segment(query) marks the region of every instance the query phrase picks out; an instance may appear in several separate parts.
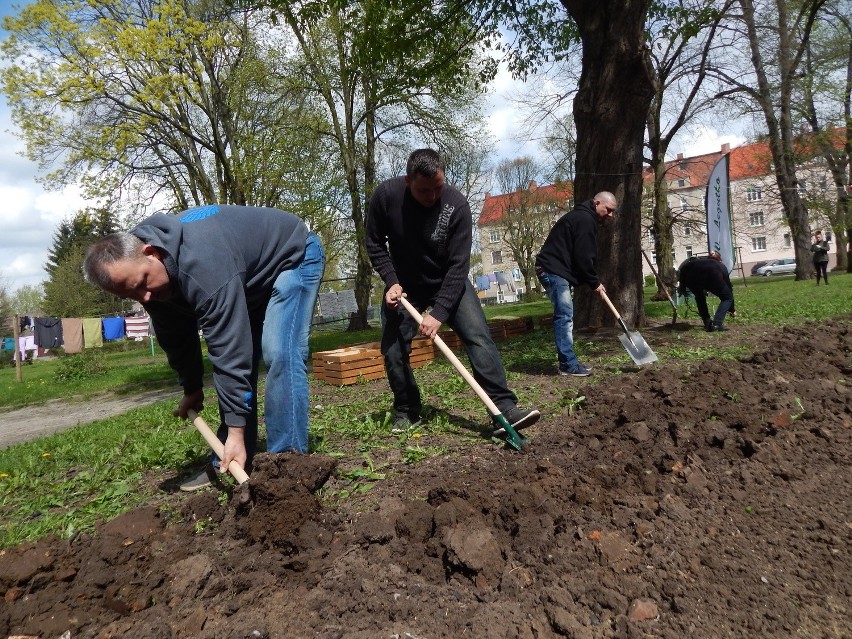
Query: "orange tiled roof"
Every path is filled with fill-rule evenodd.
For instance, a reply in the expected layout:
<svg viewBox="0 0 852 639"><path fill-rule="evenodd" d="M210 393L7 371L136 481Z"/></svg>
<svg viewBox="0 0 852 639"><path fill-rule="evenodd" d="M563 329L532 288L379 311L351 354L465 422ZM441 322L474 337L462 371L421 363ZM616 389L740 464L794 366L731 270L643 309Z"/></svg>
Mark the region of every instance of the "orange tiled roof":
<svg viewBox="0 0 852 639"><path fill-rule="evenodd" d="M570 182L554 185L536 186L534 182L529 190L517 191L511 193L493 196L486 194L485 199L478 223L481 226L500 222L505 211L509 208L518 204L522 193L525 197L534 196L534 201L527 203L542 204L555 203L560 206L565 206L568 200L573 197L573 186Z"/></svg>

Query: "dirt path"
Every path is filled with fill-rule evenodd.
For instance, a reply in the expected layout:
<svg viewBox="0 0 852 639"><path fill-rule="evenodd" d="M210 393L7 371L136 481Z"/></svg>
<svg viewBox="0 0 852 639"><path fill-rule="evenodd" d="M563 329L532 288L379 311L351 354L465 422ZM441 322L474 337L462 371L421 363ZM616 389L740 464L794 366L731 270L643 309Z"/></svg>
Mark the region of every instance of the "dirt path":
<svg viewBox="0 0 852 639"><path fill-rule="evenodd" d="M15 444L32 440L80 425L118 415L135 408L172 397L178 398L179 390L172 388L147 391L126 395L105 394L86 400L55 399L38 406L32 406L0 413L0 449L7 448Z"/></svg>

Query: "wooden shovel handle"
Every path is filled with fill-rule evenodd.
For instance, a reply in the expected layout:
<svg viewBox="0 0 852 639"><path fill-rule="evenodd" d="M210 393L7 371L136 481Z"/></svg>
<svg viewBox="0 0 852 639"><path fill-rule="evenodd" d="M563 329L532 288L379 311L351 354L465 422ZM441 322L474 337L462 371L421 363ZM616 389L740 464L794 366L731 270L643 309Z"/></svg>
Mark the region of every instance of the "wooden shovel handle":
<svg viewBox="0 0 852 639"><path fill-rule="evenodd" d="M600 295L609 307L616 318L620 321L623 321L619 313L610 300L605 291L601 290Z"/></svg>
<svg viewBox="0 0 852 639"><path fill-rule="evenodd" d="M441 351L459 373L476 393L486 406L490 413L494 416L499 416L501 412L491 399L442 339L440 336L436 335L432 339L435 344ZM423 316L402 296L399 301L410 315L421 325L423 321Z"/></svg>
<svg viewBox="0 0 852 639"><path fill-rule="evenodd" d="M224 457L224 445L212 431L206 423L203 418L198 415L196 411L189 409L187 413L193 424L200 433L217 456L221 459ZM227 469L237 481L240 484L245 483L249 478L246 472L236 461L232 460Z"/></svg>

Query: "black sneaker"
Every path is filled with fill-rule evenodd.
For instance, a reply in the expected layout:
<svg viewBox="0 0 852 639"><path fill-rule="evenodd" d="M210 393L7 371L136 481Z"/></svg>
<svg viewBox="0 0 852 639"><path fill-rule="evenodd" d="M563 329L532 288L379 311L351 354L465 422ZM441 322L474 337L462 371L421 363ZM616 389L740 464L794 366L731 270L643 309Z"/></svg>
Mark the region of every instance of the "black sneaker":
<svg viewBox="0 0 852 639"><path fill-rule="evenodd" d="M216 470L212 466L208 464L204 468L198 475L194 476L181 484L179 487L180 490L186 492L195 492L211 486L218 481Z"/></svg>
<svg viewBox="0 0 852 639"><path fill-rule="evenodd" d="M713 332L722 332L730 330L722 324L714 324L713 327Z"/></svg>
<svg viewBox="0 0 852 639"><path fill-rule="evenodd" d="M566 376L586 377L592 375L592 370L580 364L577 365L577 366L569 368L559 368L559 375Z"/></svg>
<svg viewBox="0 0 852 639"><path fill-rule="evenodd" d="M520 431L536 423L540 417L540 412L536 409L522 409L516 406L505 411L502 415L515 431ZM505 428L499 427L493 431L493 436L498 437L504 437L506 434Z"/></svg>
<svg viewBox="0 0 852 639"><path fill-rule="evenodd" d="M397 414L393 422L391 432L394 433L400 433L408 431L411 428L421 424L421 420L419 416L412 418L410 416L403 414Z"/></svg>

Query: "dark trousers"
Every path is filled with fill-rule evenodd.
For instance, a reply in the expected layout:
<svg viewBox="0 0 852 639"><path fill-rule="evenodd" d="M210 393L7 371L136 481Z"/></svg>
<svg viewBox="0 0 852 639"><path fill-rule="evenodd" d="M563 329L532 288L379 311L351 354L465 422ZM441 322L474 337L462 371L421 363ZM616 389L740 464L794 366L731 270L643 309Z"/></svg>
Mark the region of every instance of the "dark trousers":
<svg viewBox="0 0 852 639"><path fill-rule="evenodd" d="M816 273L817 284L819 284L821 275L827 285L828 284L827 271L828 262L820 262L814 261Z"/></svg>
<svg viewBox="0 0 852 639"><path fill-rule="evenodd" d="M508 387L502 362L493 340L478 298L472 286L468 281L464 294L446 322L460 337L470 362L474 378L503 414L516 405L517 397ZM412 418L418 418L422 409L421 394L410 365L411 341L418 333L418 324L401 305L396 309L389 309L382 303L382 324L383 328L381 350L384 356L387 378L394 396L394 408L398 414L404 414ZM432 301L409 300L421 312Z"/></svg>
<svg viewBox="0 0 852 639"><path fill-rule="evenodd" d="M726 315L731 308L734 300L732 291L728 290L723 290L716 293L720 300L719 304L714 315L713 322L716 326L722 326L724 322ZM699 289L690 289L695 297L697 309L706 326L710 321L709 310L707 304L706 291Z"/></svg>

